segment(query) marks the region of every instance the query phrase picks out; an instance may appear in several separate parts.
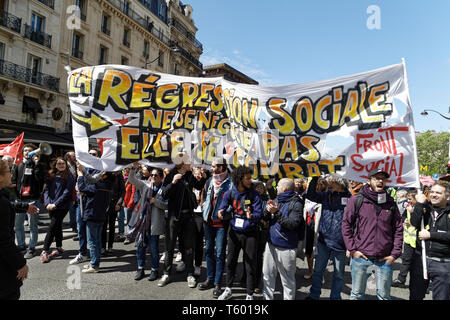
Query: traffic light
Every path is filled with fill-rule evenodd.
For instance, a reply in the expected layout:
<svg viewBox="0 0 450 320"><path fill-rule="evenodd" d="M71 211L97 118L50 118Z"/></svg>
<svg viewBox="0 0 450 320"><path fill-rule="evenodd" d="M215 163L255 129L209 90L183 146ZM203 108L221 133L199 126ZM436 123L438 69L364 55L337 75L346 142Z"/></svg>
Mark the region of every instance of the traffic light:
<svg viewBox="0 0 450 320"><path fill-rule="evenodd" d="M447 174L450 174L450 164L448 164L447 167Z"/></svg>

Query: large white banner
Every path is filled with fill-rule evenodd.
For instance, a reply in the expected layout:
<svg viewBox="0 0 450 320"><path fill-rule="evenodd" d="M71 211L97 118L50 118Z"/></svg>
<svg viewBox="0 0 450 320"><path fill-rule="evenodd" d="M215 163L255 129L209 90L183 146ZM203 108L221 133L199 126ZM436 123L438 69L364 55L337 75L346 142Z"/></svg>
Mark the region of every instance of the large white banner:
<svg viewBox="0 0 450 320"><path fill-rule="evenodd" d="M254 167L254 178L266 179L272 176L298 178L335 172L351 180L366 181L368 172L380 167L390 174L388 185L419 187L419 180L414 125L404 63L367 72L311 83L271 87L241 84L227 81L222 78L195 78L156 73L149 70L117 65L106 65L82 68L72 71L68 79L68 90L72 113L73 135L77 158L83 165L109 171L119 170L136 161L160 167L169 167L180 161L180 152L184 153L183 160L194 165L210 165L215 158L226 159L230 166L247 165ZM325 154L326 136L353 138L353 143L341 150L336 157ZM102 158L95 158L88 154L89 139L104 138ZM334 148L340 148L339 142Z"/></svg>

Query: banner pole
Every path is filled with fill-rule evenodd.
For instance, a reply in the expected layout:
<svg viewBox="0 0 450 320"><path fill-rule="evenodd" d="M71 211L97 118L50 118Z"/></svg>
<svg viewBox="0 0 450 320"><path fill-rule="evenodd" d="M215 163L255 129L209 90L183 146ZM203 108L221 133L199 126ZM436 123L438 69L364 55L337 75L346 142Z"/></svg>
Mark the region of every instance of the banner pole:
<svg viewBox="0 0 450 320"><path fill-rule="evenodd" d="M426 255L425 240L421 240L422 250L422 255L423 273L424 279L427 280L428 278L427 272ZM423 218L422 216L421 225L421 230L424 230L424 225Z"/></svg>

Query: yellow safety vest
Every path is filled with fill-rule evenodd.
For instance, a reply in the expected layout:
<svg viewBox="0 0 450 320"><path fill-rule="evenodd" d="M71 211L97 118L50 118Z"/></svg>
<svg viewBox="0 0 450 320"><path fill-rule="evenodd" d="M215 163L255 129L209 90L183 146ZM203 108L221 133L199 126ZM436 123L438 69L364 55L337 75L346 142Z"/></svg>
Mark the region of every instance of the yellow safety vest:
<svg viewBox="0 0 450 320"><path fill-rule="evenodd" d="M406 243L410 245L411 247L416 248L416 242L417 230L414 226L410 225L409 227L405 227L404 230L404 243ZM410 224L411 214L408 210L407 213L407 218Z"/></svg>

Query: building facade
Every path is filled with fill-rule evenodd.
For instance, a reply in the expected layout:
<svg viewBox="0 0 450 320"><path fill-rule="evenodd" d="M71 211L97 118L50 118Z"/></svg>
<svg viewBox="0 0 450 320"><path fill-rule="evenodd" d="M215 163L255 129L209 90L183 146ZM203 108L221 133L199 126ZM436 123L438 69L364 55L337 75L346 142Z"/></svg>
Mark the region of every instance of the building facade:
<svg viewBox="0 0 450 320"><path fill-rule="evenodd" d="M218 64L209 66L205 66L203 73L202 72L203 77L224 77L225 80L231 81L239 83L258 85L259 83L255 80L234 68L229 65L225 63Z"/></svg>
<svg viewBox="0 0 450 320"><path fill-rule="evenodd" d="M21 123L28 127L48 128L56 134L71 131L71 118L69 102L67 94L67 72L65 68L69 63L72 70L80 67L104 64L118 64L150 69L159 72L191 76L201 76L203 66L198 60L203 51L202 45L195 37L197 29L192 18L192 7L176 0L0 0L0 128Z"/></svg>

